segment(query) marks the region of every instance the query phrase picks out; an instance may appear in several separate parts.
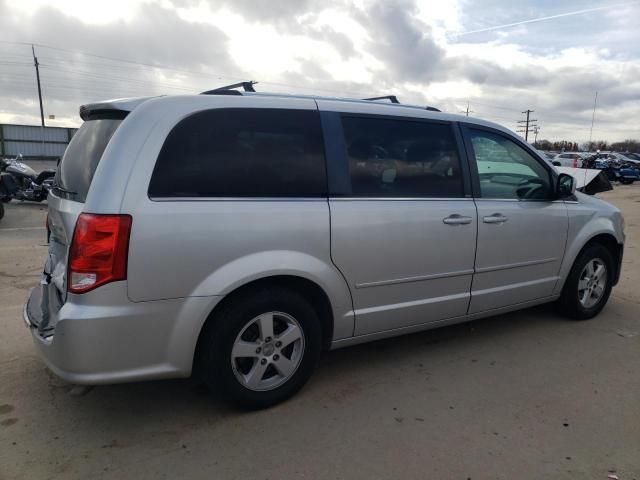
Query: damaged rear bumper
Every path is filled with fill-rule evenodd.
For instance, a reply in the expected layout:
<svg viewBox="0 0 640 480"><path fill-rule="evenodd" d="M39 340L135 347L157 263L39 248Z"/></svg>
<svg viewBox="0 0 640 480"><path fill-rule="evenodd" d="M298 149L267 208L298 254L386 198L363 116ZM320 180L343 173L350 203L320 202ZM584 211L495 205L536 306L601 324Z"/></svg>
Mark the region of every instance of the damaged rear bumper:
<svg viewBox="0 0 640 480"><path fill-rule="evenodd" d="M83 295L68 295L64 304L49 318L47 327L43 328L40 305L47 285L40 285L32 290L23 310L23 320L31 332L35 347L49 369L66 381L78 384L104 384L162 378L185 377L190 375L197 338L202 325L219 297L194 297L143 302L130 302L126 294L126 282L115 282Z"/></svg>

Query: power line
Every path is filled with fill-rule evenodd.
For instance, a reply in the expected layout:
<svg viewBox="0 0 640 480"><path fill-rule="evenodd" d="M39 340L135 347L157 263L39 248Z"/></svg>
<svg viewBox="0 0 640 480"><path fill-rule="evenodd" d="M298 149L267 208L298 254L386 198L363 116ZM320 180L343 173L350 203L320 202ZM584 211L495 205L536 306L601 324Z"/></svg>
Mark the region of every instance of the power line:
<svg viewBox="0 0 640 480"><path fill-rule="evenodd" d="M100 55L78 50L73 50L37 43L19 42L3 40L0 40L0 43L31 46L32 45L48 49L74 54L78 54L96 58L142 66L183 72L191 74L198 73L202 74L204 72L197 72L186 70L181 70L172 68L165 65L148 63ZM237 79L240 77L225 77L231 79ZM218 76L222 77L224 76L218 75Z"/></svg>
<svg viewBox="0 0 640 480"><path fill-rule="evenodd" d="M119 62L135 66L150 68L157 70L166 70L184 74L203 76L208 78L215 77L219 79L240 80L244 80L244 77L216 73L172 68L166 65L142 62L102 55L92 53L78 50L73 50L37 43L33 43L33 45L43 48L67 53L77 55L81 55L115 62ZM322 91L338 95L348 94L358 96L362 95L361 91L358 92L346 90L329 89L320 87L308 87L264 80L260 80L260 84L312 91ZM0 40L0 43L15 45L21 45L30 46L32 43Z"/></svg>

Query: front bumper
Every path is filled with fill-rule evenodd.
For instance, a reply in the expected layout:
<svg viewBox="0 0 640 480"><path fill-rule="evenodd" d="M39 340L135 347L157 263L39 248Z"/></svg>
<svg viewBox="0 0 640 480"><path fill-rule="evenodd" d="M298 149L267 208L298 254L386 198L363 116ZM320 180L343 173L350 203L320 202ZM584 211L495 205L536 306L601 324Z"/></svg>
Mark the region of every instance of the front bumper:
<svg viewBox="0 0 640 480"><path fill-rule="evenodd" d="M34 317L34 305L42 299L42 290L47 285L41 285L32 290L23 310L23 319L31 332L35 347L49 369L68 382L79 384L104 384L162 378L185 377L190 375L198 335L203 324L219 297L194 297L144 302L130 302L126 295L126 282L116 282L82 295L70 295L58 311L52 314L51 322L56 328L43 330L39 328Z"/></svg>

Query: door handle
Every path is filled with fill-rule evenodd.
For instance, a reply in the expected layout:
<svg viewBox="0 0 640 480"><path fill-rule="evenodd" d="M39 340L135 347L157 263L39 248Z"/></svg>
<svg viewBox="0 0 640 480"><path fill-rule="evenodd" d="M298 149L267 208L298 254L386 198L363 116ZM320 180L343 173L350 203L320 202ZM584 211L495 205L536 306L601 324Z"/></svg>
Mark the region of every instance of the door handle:
<svg viewBox="0 0 640 480"><path fill-rule="evenodd" d="M459 225L470 224L472 221L472 217L459 215L460 214L453 214L443 219L443 223L447 224L448 225Z"/></svg>
<svg viewBox="0 0 640 480"><path fill-rule="evenodd" d="M493 223L491 224L503 223L507 221L508 219L507 217L500 213L495 213L491 215L483 217L483 222L486 223Z"/></svg>

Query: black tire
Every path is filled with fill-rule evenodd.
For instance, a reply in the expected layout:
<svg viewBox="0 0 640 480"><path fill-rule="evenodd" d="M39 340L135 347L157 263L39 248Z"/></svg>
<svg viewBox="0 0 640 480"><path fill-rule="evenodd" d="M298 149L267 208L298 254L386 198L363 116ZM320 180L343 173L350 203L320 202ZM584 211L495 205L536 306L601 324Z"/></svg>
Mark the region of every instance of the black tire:
<svg viewBox="0 0 640 480"><path fill-rule="evenodd" d="M565 283L561 296L557 303L561 313L570 318L576 320L586 320L594 317L603 309L606 304L611 293L612 285L614 278L614 272L615 264L611 253L605 246L595 243L585 247L578 256L573 265ZM594 305L587 308L580 302L578 288L580 277L587 264L594 259L598 259L602 260L606 268L606 284L603 294Z"/></svg>
<svg viewBox="0 0 640 480"><path fill-rule="evenodd" d="M0 218L1 220L4 216L5 210L4 212L4 207L1 202L0 205Z"/></svg>
<svg viewBox="0 0 640 480"><path fill-rule="evenodd" d="M218 392L229 401L243 408L252 409L261 409L280 403L295 394L308 380L316 366L321 353L322 339L322 331L318 314L307 300L297 292L281 287L274 286L258 289L232 299L210 318L199 342L198 361L199 374L212 392ZM240 382L232 367L232 349L237 338L250 321L266 312L281 312L289 315L297 321L303 333L304 337L301 360L293 374L282 384L270 390L262 391L251 390Z"/></svg>
<svg viewBox="0 0 640 480"><path fill-rule="evenodd" d="M623 184L627 185L632 184L634 183L634 179L622 178L621 177L620 182Z"/></svg>

